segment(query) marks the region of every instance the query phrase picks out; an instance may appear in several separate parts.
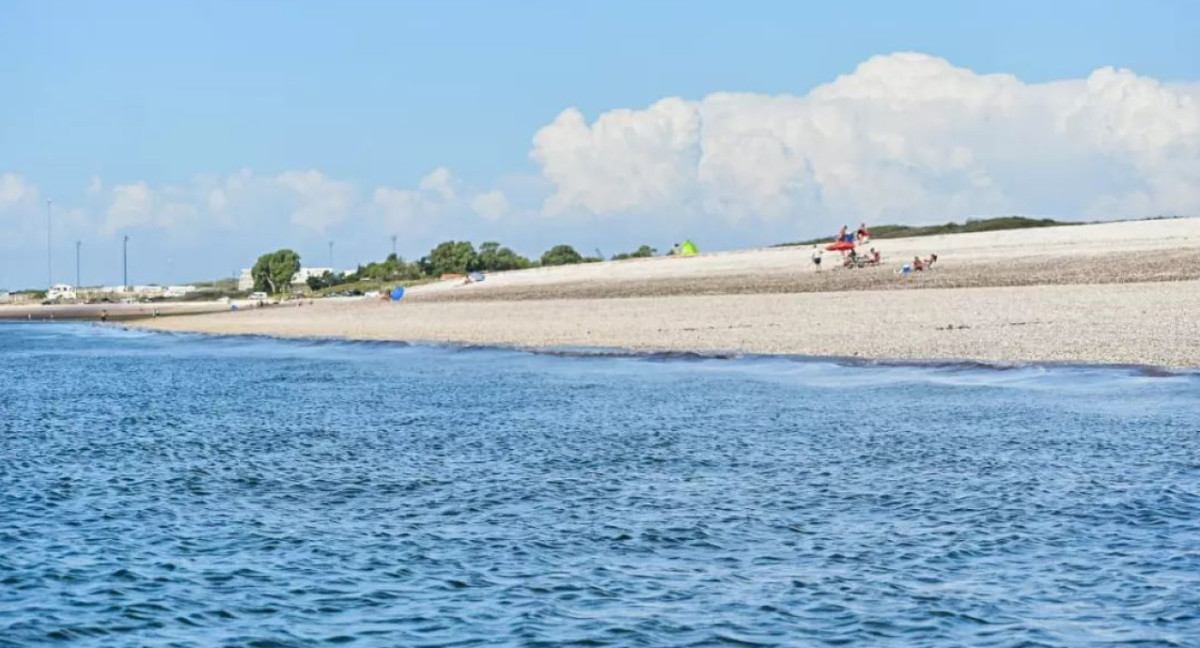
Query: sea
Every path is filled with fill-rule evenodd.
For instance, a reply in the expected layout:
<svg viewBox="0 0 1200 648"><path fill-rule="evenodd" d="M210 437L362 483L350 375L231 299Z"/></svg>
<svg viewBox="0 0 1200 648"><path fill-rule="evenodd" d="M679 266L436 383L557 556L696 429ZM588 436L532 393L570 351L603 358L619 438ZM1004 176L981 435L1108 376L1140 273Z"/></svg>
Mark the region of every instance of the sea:
<svg viewBox="0 0 1200 648"><path fill-rule="evenodd" d="M1146 368L854 362L804 358L513 349L148 333L92 324L0 323L0 646L195 647L913 646L918 647L1200 646L1200 374Z"/></svg>

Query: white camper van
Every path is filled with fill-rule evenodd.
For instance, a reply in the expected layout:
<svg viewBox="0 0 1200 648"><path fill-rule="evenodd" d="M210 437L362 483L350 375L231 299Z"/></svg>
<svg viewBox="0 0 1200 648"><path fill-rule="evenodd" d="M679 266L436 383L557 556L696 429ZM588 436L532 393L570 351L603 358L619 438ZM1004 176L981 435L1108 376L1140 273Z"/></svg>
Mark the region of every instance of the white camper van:
<svg viewBox="0 0 1200 648"><path fill-rule="evenodd" d="M47 293L46 300L52 302L76 299L76 292L74 287L66 284L54 284Z"/></svg>

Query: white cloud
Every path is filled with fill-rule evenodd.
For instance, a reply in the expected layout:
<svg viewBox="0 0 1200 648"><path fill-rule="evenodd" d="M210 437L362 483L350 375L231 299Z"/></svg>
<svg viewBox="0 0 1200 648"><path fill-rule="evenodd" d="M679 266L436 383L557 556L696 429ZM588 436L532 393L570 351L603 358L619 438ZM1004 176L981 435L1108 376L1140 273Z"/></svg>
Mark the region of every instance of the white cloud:
<svg viewBox="0 0 1200 648"><path fill-rule="evenodd" d="M416 220L441 214L460 206L454 186L456 181L450 171L444 167L439 167L421 179L416 190L387 187L380 187L375 190L373 197L374 206L382 215L387 225L393 227L411 224Z"/></svg>
<svg viewBox="0 0 1200 648"><path fill-rule="evenodd" d="M427 208L428 203L419 191L384 187L378 187L374 194L374 205L383 212L385 218L391 223L404 223L419 216L423 210Z"/></svg>
<svg viewBox="0 0 1200 648"><path fill-rule="evenodd" d="M153 193L144 181L129 185L117 185L112 188L112 198L106 213L105 232L111 233L123 228L150 223L154 222L155 202L155 197Z"/></svg>
<svg viewBox="0 0 1200 648"><path fill-rule="evenodd" d="M509 212L510 206L509 202L505 194L498 190L493 190L486 193L477 195L472 201L472 208L475 213L486 220L493 221L501 219Z"/></svg>
<svg viewBox="0 0 1200 648"><path fill-rule="evenodd" d="M604 114L589 127L583 115L576 109L567 109L550 125L535 134L532 156L557 188L545 205L548 212L554 214L578 207L597 213L653 208L683 201L694 180L696 165L700 158L700 115L696 105L677 98L667 98L642 111L616 110Z"/></svg>
<svg viewBox="0 0 1200 648"><path fill-rule="evenodd" d="M96 196L102 194L104 187L102 179L98 175L93 175L86 190L87 196Z"/></svg>
<svg viewBox="0 0 1200 648"><path fill-rule="evenodd" d="M21 176L13 173L0 174L0 211L5 211L22 206L27 207L36 204L38 197L38 189Z"/></svg>
<svg viewBox="0 0 1200 648"><path fill-rule="evenodd" d="M454 180L452 175L448 169L444 167L439 167L420 180L419 189L424 192L438 195L443 202L449 202L454 200L456 196L456 192L454 188Z"/></svg>
<svg viewBox="0 0 1200 648"><path fill-rule="evenodd" d="M99 230L107 236L134 227L154 227L164 229L173 229L196 224L202 211L178 187L168 187L161 191L154 191L144 180L132 184L114 185L110 191L110 199L105 212L105 219Z"/></svg>
<svg viewBox="0 0 1200 648"><path fill-rule="evenodd" d="M38 188L20 175L12 173L2 173L0 177L0 248L8 250L20 250L36 237L43 236L45 205L40 201Z"/></svg>
<svg viewBox="0 0 1200 648"><path fill-rule="evenodd" d="M275 183L291 192L297 204L290 217L293 224L318 232L323 232L329 227L343 221L347 218L355 200L355 193L352 183L330 179L316 169L304 171L289 171L276 176Z"/></svg>
<svg viewBox="0 0 1200 648"><path fill-rule="evenodd" d="M1200 212L1200 88L1170 85L1123 70L1100 68L1084 79L1029 85L1010 75L982 75L924 54L900 53L868 59L854 71L802 96L716 93L694 102L668 97L643 110L615 110L602 114L590 126L579 111L570 108L536 134L531 156L554 187L542 210L551 216L573 213L654 215L665 218L687 212L730 224L747 221L809 220L819 222L860 220L935 221L1001 213L1029 213L1094 218L1130 217Z"/></svg>

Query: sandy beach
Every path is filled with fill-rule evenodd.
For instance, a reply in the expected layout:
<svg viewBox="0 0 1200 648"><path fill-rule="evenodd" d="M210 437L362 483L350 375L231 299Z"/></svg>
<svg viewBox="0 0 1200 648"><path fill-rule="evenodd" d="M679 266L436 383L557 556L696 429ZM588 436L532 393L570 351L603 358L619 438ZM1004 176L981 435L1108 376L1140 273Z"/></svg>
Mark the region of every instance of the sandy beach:
<svg viewBox="0 0 1200 648"><path fill-rule="evenodd" d="M1200 367L1200 219L1172 219L876 241L885 258L880 267L850 270L838 267L839 255L828 252L820 272L810 262L811 247L774 248L707 254L689 258L655 258L493 274L477 285L450 281L413 288L401 303L354 300L142 320L137 326L170 331L548 347L575 346L652 350L767 353L888 359L954 359L1004 363L1046 361ZM935 270L908 276L895 273L901 262L938 253Z"/></svg>

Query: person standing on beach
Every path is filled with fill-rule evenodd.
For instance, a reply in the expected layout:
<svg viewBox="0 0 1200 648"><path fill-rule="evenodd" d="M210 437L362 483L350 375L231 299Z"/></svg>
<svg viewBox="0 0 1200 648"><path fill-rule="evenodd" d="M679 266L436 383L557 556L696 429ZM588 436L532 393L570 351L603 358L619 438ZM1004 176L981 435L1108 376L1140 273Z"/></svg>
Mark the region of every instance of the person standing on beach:
<svg viewBox="0 0 1200 648"><path fill-rule="evenodd" d="M812 250L811 259L815 267L816 271L820 271L821 262L822 258L822 253L818 246L814 245Z"/></svg>

